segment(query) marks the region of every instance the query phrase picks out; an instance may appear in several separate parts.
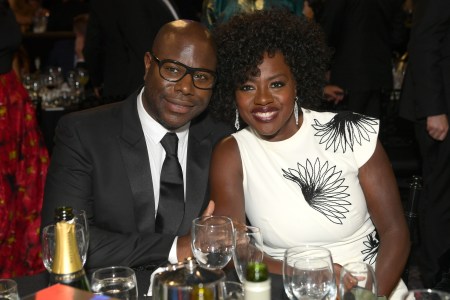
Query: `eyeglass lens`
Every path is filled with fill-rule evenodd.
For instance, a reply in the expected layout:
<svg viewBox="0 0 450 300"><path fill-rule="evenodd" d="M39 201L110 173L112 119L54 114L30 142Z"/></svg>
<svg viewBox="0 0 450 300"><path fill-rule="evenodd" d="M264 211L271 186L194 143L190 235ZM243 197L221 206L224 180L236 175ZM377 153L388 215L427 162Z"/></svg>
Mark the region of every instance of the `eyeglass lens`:
<svg viewBox="0 0 450 300"><path fill-rule="evenodd" d="M192 75L193 83L197 88L204 89L209 89L213 87L215 80L215 75L212 73L207 71L188 69L184 66L175 62L167 61L162 61L160 65L160 75L165 79L173 82L181 80L185 75L190 74Z"/></svg>

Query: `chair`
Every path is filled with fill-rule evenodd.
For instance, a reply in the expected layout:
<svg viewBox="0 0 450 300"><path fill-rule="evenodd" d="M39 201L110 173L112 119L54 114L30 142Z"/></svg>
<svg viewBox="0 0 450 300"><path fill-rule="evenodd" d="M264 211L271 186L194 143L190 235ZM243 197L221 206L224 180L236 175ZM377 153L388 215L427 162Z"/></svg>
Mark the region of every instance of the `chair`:
<svg viewBox="0 0 450 300"><path fill-rule="evenodd" d="M405 208L405 215L410 234L411 245L412 249L419 240L419 235L417 226L418 224L418 208L420 195L422 188L422 177L413 174L409 186L409 194ZM409 273L413 254L411 250L406 266L403 273L402 278L406 285L408 285Z"/></svg>

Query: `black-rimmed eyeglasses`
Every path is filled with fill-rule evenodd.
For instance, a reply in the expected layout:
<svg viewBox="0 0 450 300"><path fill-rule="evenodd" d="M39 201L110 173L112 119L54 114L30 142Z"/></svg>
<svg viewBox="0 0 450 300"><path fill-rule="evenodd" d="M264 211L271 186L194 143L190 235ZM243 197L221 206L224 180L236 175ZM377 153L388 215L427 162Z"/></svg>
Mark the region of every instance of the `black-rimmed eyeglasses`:
<svg viewBox="0 0 450 300"><path fill-rule="evenodd" d="M168 59L161 60L154 55L153 53L149 52L153 59L158 63L159 69L159 73L162 78L170 82L175 82L179 81L183 78L188 74L192 75L193 84L196 88L206 90L212 89L216 81L216 76L215 72L207 69L201 68L192 68L186 65L174 60Z"/></svg>

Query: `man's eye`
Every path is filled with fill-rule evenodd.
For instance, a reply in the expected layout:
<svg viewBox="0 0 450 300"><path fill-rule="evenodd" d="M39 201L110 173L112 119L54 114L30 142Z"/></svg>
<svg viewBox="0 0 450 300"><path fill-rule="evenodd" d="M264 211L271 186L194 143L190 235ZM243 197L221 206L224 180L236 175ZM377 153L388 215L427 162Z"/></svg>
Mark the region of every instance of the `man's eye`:
<svg viewBox="0 0 450 300"><path fill-rule="evenodd" d="M279 88L285 86L285 83L280 81L275 81L277 82L274 82L270 85L275 88Z"/></svg>
<svg viewBox="0 0 450 300"><path fill-rule="evenodd" d="M194 80L199 81L210 81L212 76L210 74L206 73L205 73L198 72L194 73Z"/></svg>
<svg viewBox="0 0 450 300"><path fill-rule="evenodd" d="M163 67L165 71L165 72L172 73L177 73L181 72L181 68L175 64L173 64L167 63L163 65Z"/></svg>

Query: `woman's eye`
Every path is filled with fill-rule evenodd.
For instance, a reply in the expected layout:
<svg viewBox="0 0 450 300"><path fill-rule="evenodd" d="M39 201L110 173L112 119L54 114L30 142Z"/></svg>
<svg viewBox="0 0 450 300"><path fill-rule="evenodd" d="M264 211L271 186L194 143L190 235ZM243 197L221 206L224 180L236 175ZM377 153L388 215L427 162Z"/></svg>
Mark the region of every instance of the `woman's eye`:
<svg viewBox="0 0 450 300"><path fill-rule="evenodd" d="M279 88L285 86L285 83L280 81L275 81L277 82L273 82L271 85L271 87L275 88Z"/></svg>
<svg viewBox="0 0 450 300"><path fill-rule="evenodd" d="M248 91L253 90L253 87L249 85L243 85L238 89L241 91Z"/></svg>

